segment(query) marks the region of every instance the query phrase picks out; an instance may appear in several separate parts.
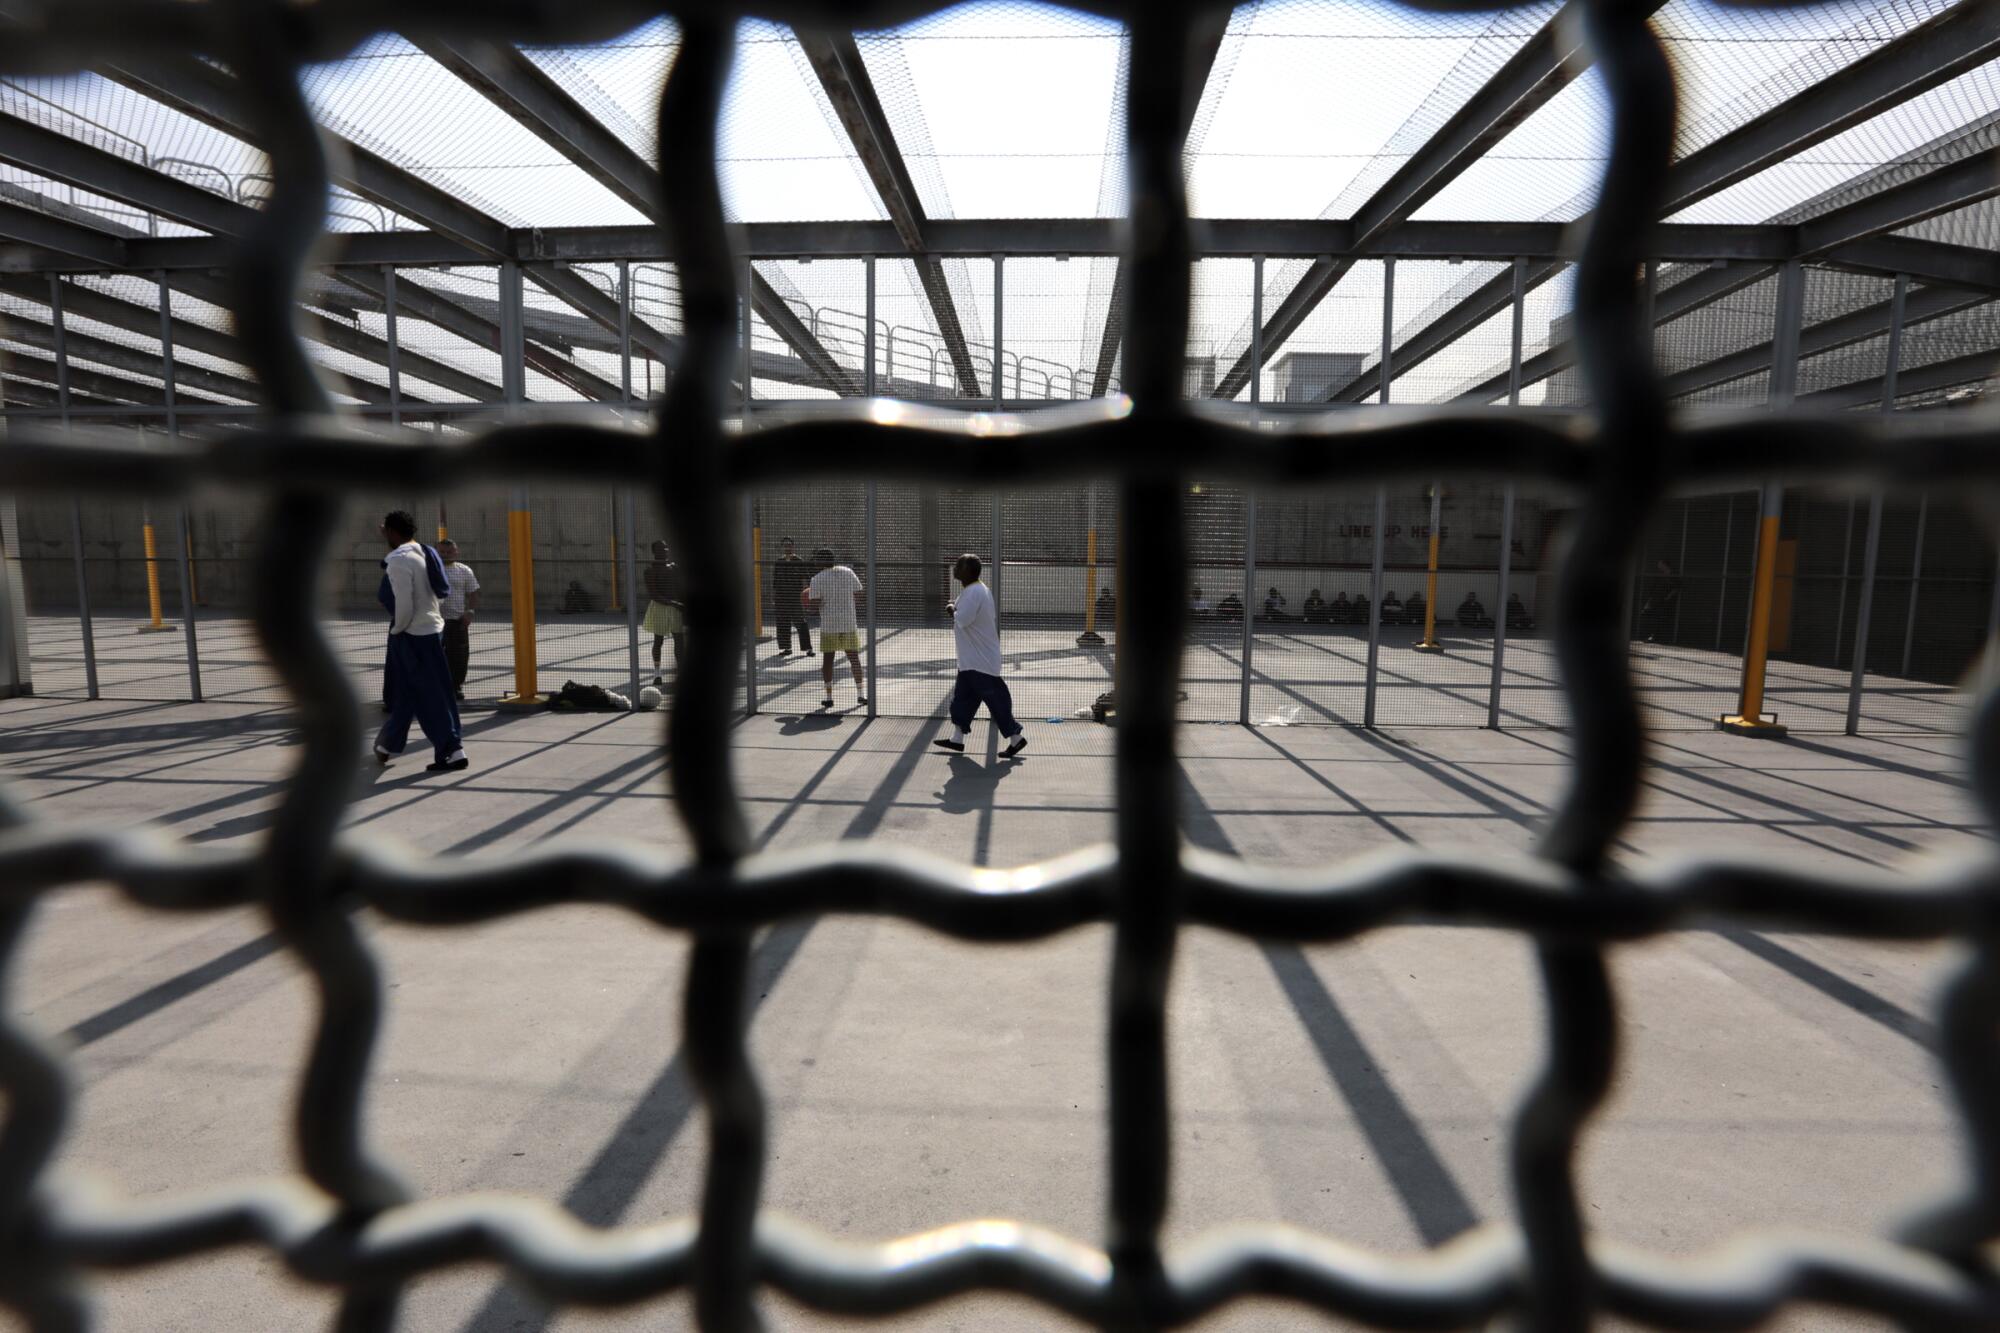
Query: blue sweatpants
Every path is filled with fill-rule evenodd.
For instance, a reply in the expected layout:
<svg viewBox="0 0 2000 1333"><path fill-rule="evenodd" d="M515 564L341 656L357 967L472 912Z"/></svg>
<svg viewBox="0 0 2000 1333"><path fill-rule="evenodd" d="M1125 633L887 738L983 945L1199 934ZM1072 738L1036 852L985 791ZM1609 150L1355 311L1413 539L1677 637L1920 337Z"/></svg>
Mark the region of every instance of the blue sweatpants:
<svg viewBox="0 0 2000 1333"><path fill-rule="evenodd" d="M439 762L452 758L461 748L461 732L449 667L444 653L441 634L419 636L404 633L388 636L388 700L392 708L375 741L378 748L390 754L401 754L407 743L410 724L413 717L435 749Z"/></svg>
<svg viewBox="0 0 2000 1333"><path fill-rule="evenodd" d="M954 726L961 731L969 730L977 708L983 703L1003 736L1011 738L1023 730L1014 716L1010 692L1002 677L978 671L960 670L957 675L949 716Z"/></svg>

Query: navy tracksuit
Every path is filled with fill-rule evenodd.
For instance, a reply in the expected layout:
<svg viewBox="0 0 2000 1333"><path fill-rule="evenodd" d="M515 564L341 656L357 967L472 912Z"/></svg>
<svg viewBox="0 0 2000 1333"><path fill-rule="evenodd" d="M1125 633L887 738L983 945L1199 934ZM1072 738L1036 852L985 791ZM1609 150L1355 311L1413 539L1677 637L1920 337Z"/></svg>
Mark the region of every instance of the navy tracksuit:
<svg viewBox="0 0 2000 1333"><path fill-rule="evenodd" d="M414 719L434 746L439 763L448 760L463 747L451 671L444 652L442 634L419 636L393 633L388 636L384 681L384 701L391 709L375 741L378 748L390 754L401 754L407 743L410 724ZM433 589L441 598L449 594L449 583L440 559L427 544L423 549ZM378 599L393 616L395 605L386 569L378 590Z"/></svg>

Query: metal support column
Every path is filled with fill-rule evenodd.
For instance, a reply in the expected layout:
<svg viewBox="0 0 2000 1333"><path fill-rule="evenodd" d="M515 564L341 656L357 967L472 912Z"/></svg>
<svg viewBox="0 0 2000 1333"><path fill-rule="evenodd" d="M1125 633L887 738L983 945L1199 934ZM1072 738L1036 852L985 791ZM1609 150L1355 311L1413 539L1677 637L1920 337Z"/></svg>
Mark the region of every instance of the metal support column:
<svg viewBox="0 0 2000 1333"><path fill-rule="evenodd" d="M753 261L746 257L743 263L740 287L739 315L742 344L741 381L741 428L747 432L750 424L753 382L754 313L751 295L755 278Z"/></svg>
<svg viewBox="0 0 2000 1333"><path fill-rule="evenodd" d="M1371 728L1375 725L1378 688L1378 668L1387 498L1386 487L1378 487L1373 535L1373 549L1364 694L1363 726ZM1383 292L1379 378L1379 401L1386 406L1391 400L1392 355L1394 332L1394 257L1383 259Z"/></svg>
<svg viewBox="0 0 2000 1333"><path fill-rule="evenodd" d="M626 489L621 497L627 536L622 553L626 580L629 593L625 605L628 636L628 655L633 705L637 707L642 686L639 638L640 598L637 566L636 505L633 491Z"/></svg>
<svg viewBox="0 0 2000 1333"><path fill-rule="evenodd" d="M865 539L866 583L865 589L866 643L867 715L871 719L877 716L879 707L877 657L877 525L878 483L872 480L867 483L865 506Z"/></svg>
<svg viewBox="0 0 2000 1333"><path fill-rule="evenodd" d="M757 626L746 624L744 637L745 697L746 714L753 717L758 711L756 658ZM747 556L753 518L753 499L747 492L742 499L742 516ZM754 590L757 578L754 559L748 564L748 577Z"/></svg>
<svg viewBox="0 0 2000 1333"><path fill-rule="evenodd" d="M1766 722L1763 711L1783 493L1782 479L1772 478L1763 483L1753 569L1749 632L1746 644L1737 713L1719 719L1718 727L1739 734L1769 737L1784 736L1785 730L1774 718ZM1803 303L1803 269L1800 260L1788 261L1780 271L1769 405L1774 412L1788 409L1794 399Z"/></svg>
<svg viewBox="0 0 2000 1333"><path fill-rule="evenodd" d="M2000 672L2000 661L1996 661L1996 644L2000 644L2000 561L1996 561L1996 565L1993 590L1989 604L1989 613L1981 659L1981 671L1979 687L1982 693L1991 688L1996 672Z"/></svg>
<svg viewBox="0 0 2000 1333"><path fill-rule="evenodd" d="M877 394L877 380L875 334L876 312L876 258L871 255L864 260L864 322L866 329L864 353L864 394L870 398ZM871 701L873 696L871 680Z"/></svg>
<svg viewBox="0 0 2000 1333"><path fill-rule="evenodd" d="M1871 626L1884 502L1879 489L1871 495L1867 533L1864 540L1864 564L1854 640L1845 733L1852 736L1858 733ZM1896 398L1905 321L1908 275L1898 274L1895 280L1880 411L1885 415L1893 411Z"/></svg>
<svg viewBox="0 0 2000 1333"><path fill-rule="evenodd" d="M78 602L78 612L88 699L97 700L100 696L87 577L80 500L73 496L71 504L71 533ZM70 391L66 349L63 283L58 275L50 274L49 279L54 361L56 369L59 421L66 437L70 426Z"/></svg>
<svg viewBox="0 0 2000 1333"><path fill-rule="evenodd" d="M1928 494L1920 496L1915 536L1905 630L1901 658L1900 676L1905 679L1910 678L1913 642L1921 584L1928 509Z"/></svg>
<svg viewBox="0 0 2000 1333"><path fill-rule="evenodd" d="M1832 657L1837 662L1842 639L1845 631L1845 590L1849 575L1854 521L1856 505L1854 497L1850 497L1843 532L1843 555L1838 582L1837 599L1836 631Z"/></svg>
<svg viewBox="0 0 2000 1333"><path fill-rule="evenodd" d="M1249 382L1250 402L1254 405L1261 406L1261 382L1264 366L1263 331L1263 293L1265 256L1256 254L1253 258L1253 276L1251 334L1251 370ZM1261 412L1256 419L1261 426Z"/></svg>
<svg viewBox="0 0 2000 1333"><path fill-rule="evenodd" d="M993 272L993 368L992 401L995 409L1000 410L1004 403L1003 385L1004 377L1002 366L1004 353L1003 327L1004 307L1004 256L996 255L992 258ZM996 547L996 580L998 559Z"/></svg>
<svg viewBox="0 0 2000 1333"><path fill-rule="evenodd" d="M197 703L203 700L199 666L197 632L194 617L195 604L193 563L191 552L191 526L187 509L184 503L178 511L177 521L180 535L180 595L186 657L192 700ZM168 440L178 439L178 424L175 357L173 347L171 294L163 269L157 275L160 309L161 375Z"/></svg>
<svg viewBox="0 0 2000 1333"><path fill-rule="evenodd" d="M382 270L384 288L386 366L391 425L397 427L402 425L398 313L395 266L384 266Z"/></svg>
<svg viewBox="0 0 2000 1333"><path fill-rule="evenodd" d="M1515 486L1510 480L1503 489L1502 527L1495 606L1493 610L1494 642L1489 691L1488 728L1499 729L1510 591L1511 551L1515 504ZM1508 405L1511 410L1520 407L1527 260L1518 257L1513 264L1512 315Z"/></svg>
<svg viewBox="0 0 2000 1333"><path fill-rule="evenodd" d="M1254 490L1248 490L1245 499L1245 549L1242 599L1241 662L1239 697L1239 724L1248 726L1250 718L1250 697L1255 614L1257 605L1255 597L1257 550L1257 504Z"/></svg>
<svg viewBox="0 0 2000 1333"><path fill-rule="evenodd" d="M620 260L618 266L619 300L619 342L621 402L627 418L633 401L632 382L632 351L631 328L632 306L631 269L630 260Z"/></svg>

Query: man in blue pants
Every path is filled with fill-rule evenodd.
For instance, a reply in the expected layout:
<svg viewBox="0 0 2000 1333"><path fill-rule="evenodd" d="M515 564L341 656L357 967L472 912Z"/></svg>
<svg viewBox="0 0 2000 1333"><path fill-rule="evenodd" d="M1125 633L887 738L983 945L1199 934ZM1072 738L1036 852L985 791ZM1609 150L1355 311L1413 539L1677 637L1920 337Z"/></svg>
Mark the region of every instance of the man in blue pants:
<svg viewBox="0 0 2000 1333"><path fill-rule="evenodd" d="M1026 749L1025 733L1013 714L1010 691L1001 676L1002 660L997 627L997 612L991 593L980 580L982 565L977 556L967 553L956 560L952 572L963 588L946 610L953 618L958 673L950 709L952 735L934 740L936 746L957 753L964 752L966 736L978 707L983 703L1002 735L1010 739L1000 757L1012 759Z"/></svg>
<svg viewBox="0 0 2000 1333"><path fill-rule="evenodd" d="M374 743L375 758L384 766L404 750L413 717L435 750L435 761L426 768L432 772L464 771L470 764L463 750L451 676L442 641L443 622L425 548L415 540L416 524L411 515L401 510L388 513L379 531L391 548L384 566L390 596L392 619L388 643L387 700L392 709Z"/></svg>

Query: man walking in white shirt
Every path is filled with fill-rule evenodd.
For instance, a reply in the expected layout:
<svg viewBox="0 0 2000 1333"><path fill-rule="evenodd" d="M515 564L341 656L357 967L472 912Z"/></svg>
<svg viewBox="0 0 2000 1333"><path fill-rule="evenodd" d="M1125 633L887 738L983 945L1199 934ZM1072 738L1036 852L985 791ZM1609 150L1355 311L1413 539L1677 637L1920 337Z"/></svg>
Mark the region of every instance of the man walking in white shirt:
<svg viewBox="0 0 2000 1333"><path fill-rule="evenodd" d="M469 665L469 630L479 605L479 582L470 567L459 561L459 549L454 541L447 539L438 544L437 549L450 584L450 592L439 604L444 623L443 643L455 699L464 701L464 687Z"/></svg>
<svg viewBox="0 0 2000 1333"><path fill-rule="evenodd" d="M821 707L829 710L833 703L834 655L844 651L848 658L857 692L857 704L867 705L865 679L859 653L861 648L856 599L863 589L862 581L848 565L836 564L832 549L822 548L815 552L815 561L821 567L804 590L803 600L821 612L822 675L825 693Z"/></svg>
<svg viewBox="0 0 2000 1333"><path fill-rule="evenodd" d="M936 738L934 745L961 754L976 710L983 703L1002 735L1010 740L1000 757L1013 759L1027 746L1023 729L1014 716L1010 691L1001 676L1002 660L997 625L997 612L991 593L980 580L982 565L977 556L967 553L954 562L953 573L963 589L947 609L953 620L958 672L950 708L951 738Z"/></svg>
<svg viewBox="0 0 2000 1333"><path fill-rule="evenodd" d="M388 652L391 711L374 743L375 759L384 766L404 750L413 716L434 748L436 757L427 772L463 771L470 764L463 749L450 672L441 641L444 622L423 547L415 540L416 520L404 510L388 513L379 531L391 549L384 566L393 610Z"/></svg>

